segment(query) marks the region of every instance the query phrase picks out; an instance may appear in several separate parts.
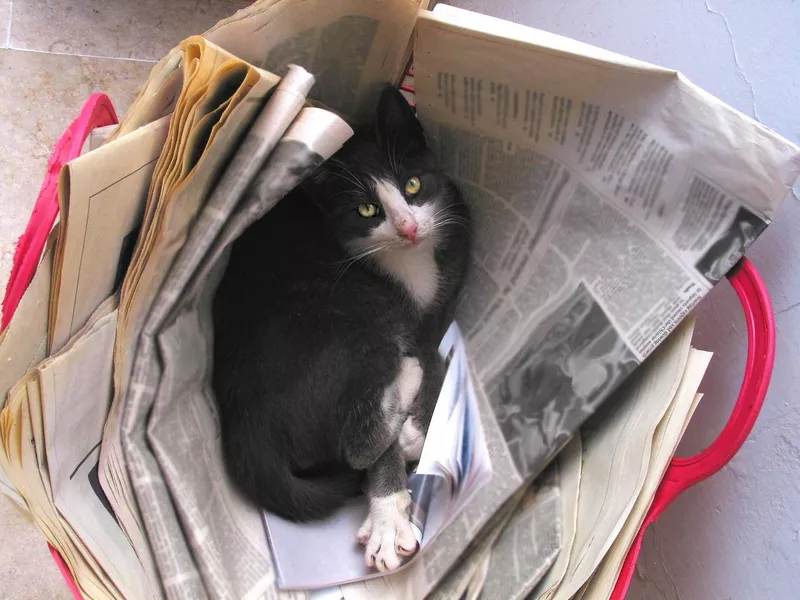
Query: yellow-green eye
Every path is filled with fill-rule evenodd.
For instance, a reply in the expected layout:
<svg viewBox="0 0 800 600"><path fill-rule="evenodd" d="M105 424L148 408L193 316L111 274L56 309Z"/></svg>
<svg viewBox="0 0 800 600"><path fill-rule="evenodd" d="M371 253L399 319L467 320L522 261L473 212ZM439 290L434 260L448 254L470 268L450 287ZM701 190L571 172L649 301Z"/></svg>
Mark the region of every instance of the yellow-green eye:
<svg viewBox="0 0 800 600"><path fill-rule="evenodd" d="M373 217L377 215L378 209L376 205L372 203L363 203L358 206L358 212L360 216L367 218Z"/></svg>
<svg viewBox="0 0 800 600"><path fill-rule="evenodd" d="M421 181L418 177L414 176L407 180L405 187L405 193L409 195L415 195L420 192L421 186Z"/></svg>

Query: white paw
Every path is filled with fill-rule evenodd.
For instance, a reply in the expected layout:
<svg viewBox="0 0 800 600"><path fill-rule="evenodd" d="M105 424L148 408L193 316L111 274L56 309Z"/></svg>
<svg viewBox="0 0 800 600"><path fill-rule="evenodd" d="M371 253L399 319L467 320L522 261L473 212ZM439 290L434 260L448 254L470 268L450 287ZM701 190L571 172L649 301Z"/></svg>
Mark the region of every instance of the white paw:
<svg viewBox="0 0 800 600"><path fill-rule="evenodd" d="M404 357L401 359L400 370L396 380L398 388L401 411L405 413L409 411L419 392L423 377L423 370L417 357Z"/></svg>
<svg viewBox="0 0 800 600"><path fill-rule="evenodd" d="M368 567L376 567L381 573L397 569L403 563L403 558L413 555L418 547L408 516L410 500L407 490L383 498L375 498L370 500L370 510L366 520L358 532L358 541L365 546L365 561Z"/></svg>

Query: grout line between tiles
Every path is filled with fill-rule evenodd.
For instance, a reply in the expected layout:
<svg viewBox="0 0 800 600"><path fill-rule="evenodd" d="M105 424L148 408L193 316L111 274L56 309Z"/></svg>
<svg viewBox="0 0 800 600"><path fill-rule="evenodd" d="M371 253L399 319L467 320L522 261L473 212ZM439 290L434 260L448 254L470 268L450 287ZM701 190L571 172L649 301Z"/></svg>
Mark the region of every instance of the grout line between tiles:
<svg viewBox="0 0 800 600"><path fill-rule="evenodd" d="M154 64L159 61L152 59L144 59L125 57L119 57L96 55L75 53L61 52L47 51L35 49L18 48L8 45L8 49L21 52L25 52L49 55L67 56L74 57L100 59L125 61L147 63Z"/></svg>
<svg viewBox="0 0 800 600"><path fill-rule="evenodd" d="M13 10L14 4L13 0L9 0L9 4L8 23L5 42L5 47L10 49L11 41L11 36L13 17Z"/></svg>

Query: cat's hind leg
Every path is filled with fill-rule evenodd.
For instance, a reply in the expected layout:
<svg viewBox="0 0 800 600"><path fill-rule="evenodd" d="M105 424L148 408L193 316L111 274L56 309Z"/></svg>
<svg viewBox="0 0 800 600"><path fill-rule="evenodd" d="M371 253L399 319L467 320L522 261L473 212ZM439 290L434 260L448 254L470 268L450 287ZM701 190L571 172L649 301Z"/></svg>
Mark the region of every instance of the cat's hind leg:
<svg viewBox="0 0 800 600"><path fill-rule="evenodd" d="M414 357L401 357L393 380L381 390L378 398L366 396L363 402L356 405L345 425L345 458L354 469L367 469L367 495L369 503L368 515L358 534L359 541L365 545L365 562L383 572L393 570L400 566L404 557L416 553L417 545L409 519L410 497L407 488L406 455L398 440L404 423L408 421L423 384L424 372L419 360Z"/></svg>
<svg viewBox="0 0 800 600"><path fill-rule="evenodd" d="M423 378L423 370L417 357L401 357L395 377L380 390L379 398L370 398L369 390L353 392L366 396L351 409L342 432L345 459L350 466L358 470L368 469L386 452L390 445L397 439L419 393ZM362 386L364 382L359 380L358 387Z"/></svg>
<svg viewBox="0 0 800 600"><path fill-rule="evenodd" d="M420 364L424 372L423 380L417 396L411 408L409 415L402 426L398 438L407 462L411 462L419 460L433 413L445 376L445 364L436 347L429 345L422 345L418 348Z"/></svg>

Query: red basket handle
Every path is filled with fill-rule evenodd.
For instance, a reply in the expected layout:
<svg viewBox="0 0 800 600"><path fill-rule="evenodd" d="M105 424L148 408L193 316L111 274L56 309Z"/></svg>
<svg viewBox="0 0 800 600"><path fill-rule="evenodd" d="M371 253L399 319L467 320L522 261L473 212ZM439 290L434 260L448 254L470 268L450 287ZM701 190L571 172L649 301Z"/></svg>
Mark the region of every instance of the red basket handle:
<svg viewBox="0 0 800 600"><path fill-rule="evenodd" d="M745 375L732 415L718 438L705 450L689 458L673 458L642 525L627 555L610 600L623 600L629 587L647 527L657 520L669 504L688 488L716 473L733 458L749 435L761 410L769 385L774 363L775 351L775 320L769 295L761 276L750 261L745 258L727 275L743 307L747 326L748 346Z"/></svg>
<svg viewBox="0 0 800 600"><path fill-rule="evenodd" d="M79 116L72 122L59 139L48 161L47 172L29 221L25 231L18 241L13 260L12 268L2 302L2 320L0 320L0 333L8 326L15 311L31 280L40 260L47 238L58 214L58 190L60 174L64 164L80 155L81 149L86 139L94 128L118 123L118 118L109 97L101 93L93 93L85 103Z"/></svg>
<svg viewBox="0 0 800 600"><path fill-rule="evenodd" d="M58 551L48 542L48 549L68 588L76 600L84 600L78 588L66 563Z"/></svg>
<svg viewBox="0 0 800 600"><path fill-rule="evenodd" d="M94 128L118 123L118 118L109 97L102 93L93 93L86 101L79 116L70 124L59 139L48 161L47 172L29 221L25 231L18 241L14 256L12 269L2 301L2 318L0 322L0 333L8 326L36 270L47 238L58 214L58 188L60 173L64 164L80 155L83 144ZM82 600L80 593L64 560L53 546L47 545L66 583L76 600Z"/></svg>

